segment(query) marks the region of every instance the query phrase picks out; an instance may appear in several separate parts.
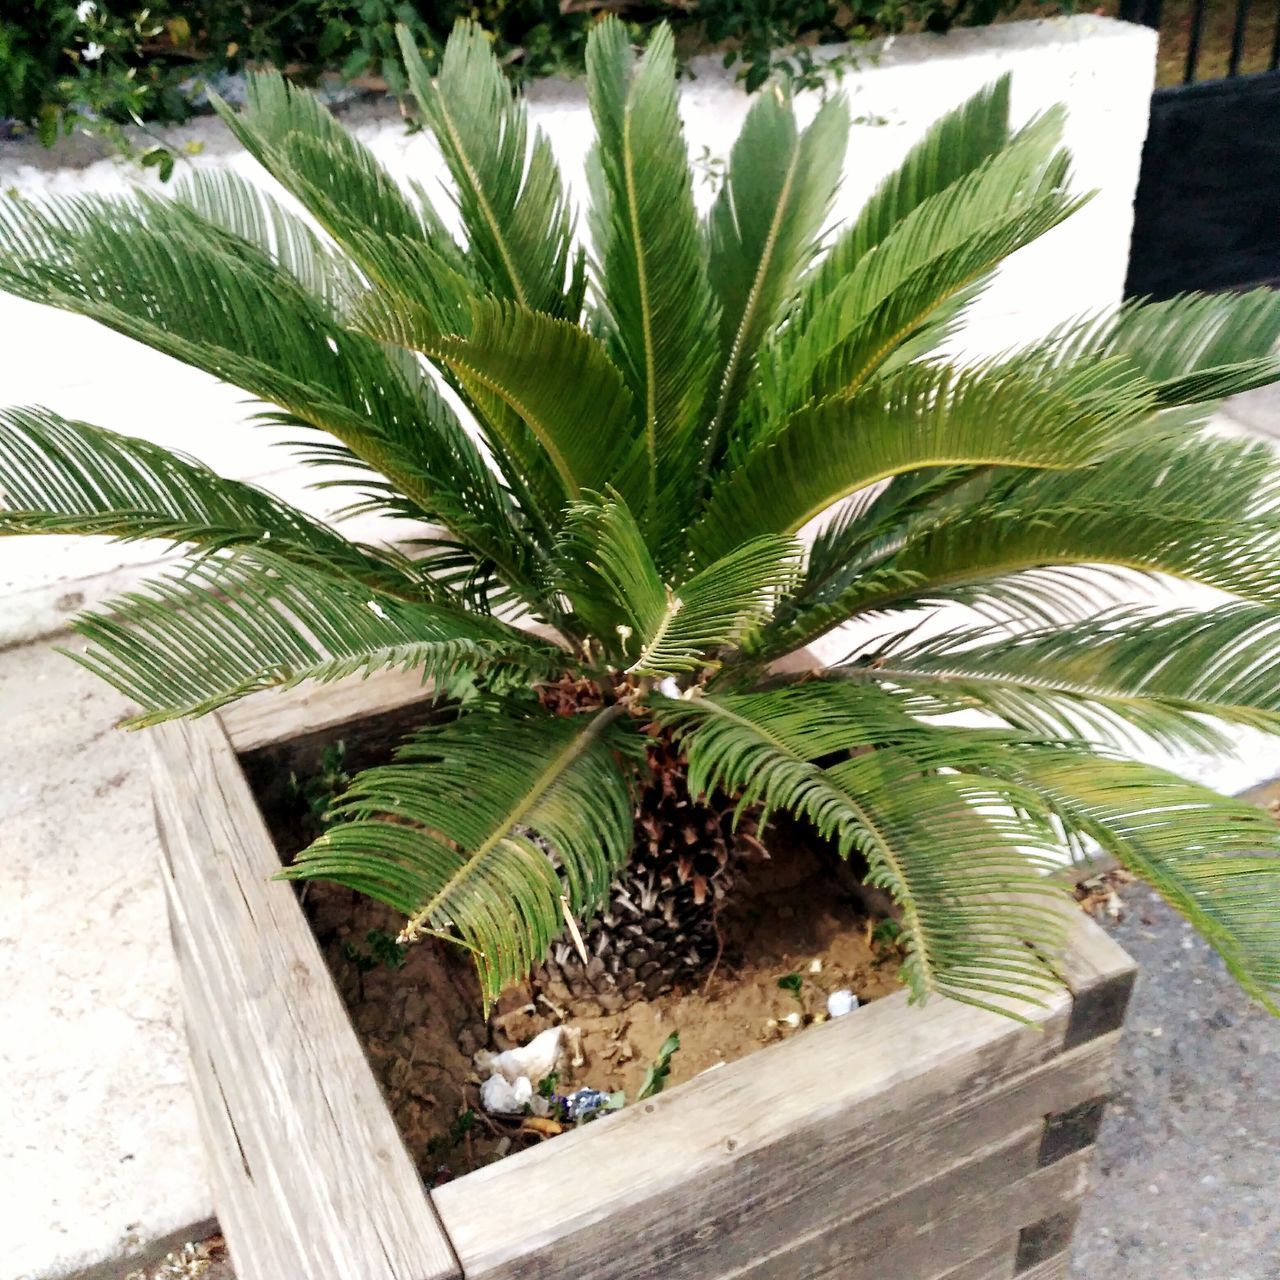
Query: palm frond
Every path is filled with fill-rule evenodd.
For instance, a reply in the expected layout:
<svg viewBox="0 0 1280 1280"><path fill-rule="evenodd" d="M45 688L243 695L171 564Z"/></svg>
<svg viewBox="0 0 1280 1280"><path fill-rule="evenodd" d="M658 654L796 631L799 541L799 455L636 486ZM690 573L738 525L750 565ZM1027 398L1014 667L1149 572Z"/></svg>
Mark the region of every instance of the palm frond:
<svg viewBox="0 0 1280 1280"><path fill-rule="evenodd" d="M723 433L732 430L764 335L778 323L800 275L817 253L818 237L839 184L848 137L848 109L842 97L826 101L807 130L798 131L790 99L780 85L758 96L734 145L727 176L706 221L709 277L720 307L720 350L714 382L717 389L704 451L704 470L716 467L724 447Z"/></svg>
<svg viewBox="0 0 1280 1280"><path fill-rule="evenodd" d="M669 27L659 26L637 66L623 24L610 14L592 29L587 48L588 95L599 138L594 157L592 228L595 240L597 288L609 319L609 348L633 392L645 446L644 488L647 498L639 513L647 525L659 517L666 528L678 528L702 451L704 411L717 347L717 317L693 202L691 173L677 109L673 40ZM673 490L659 511L659 490Z"/></svg>
<svg viewBox="0 0 1280 1280"><path fill-rule="evenodd" d="M1069 216L1083 202L1068 192L1067 154L1054 149L1061 127L1061 113L1050 113L1014 137L1009 144L948 186L916 203L881 240L849 262L840 243L815 271L794 312L762 358L760 420L778 420L816 397L857 389L878 370L889 369L935 344L1001 261Z"/></svg>
<svg viewBox="0 0 1280 1280"><path fill-rule="evenodd" d="M304 207L334 241L346 248L363 268L376 268L376 263L362 262L359 250L368 232L435 243L438 251L445 251L443 228L429 206L418 206L353 134L341 126L314 94L291 84L276 71L262 71L249 77L244 108L237 112L215 95L211 96L216 110L241 145Z"/></svg>
<svg viewBox="0 0 1280 1280"><path fill-rule="evenodd" d="M1014 358L1005 364L960 371L943 366L917 366L872 384L850 397L833 397L796 414L718 485L689 536L698 556L713 557L743 538L767 532L794 533L839 500L896 474L920 468L973 464L1058 470L1081 467L1152 410L1149 389L1122 361L1092 363L1058 371L1058 377L1033 376Z"/></svg>
<svg viewBox="0 0 1280 1280"><path fill-rule="evenodd" d="M327 304L336 316L345 313L363 288L349 260L333 250L311 226L257 186L231 170L201 169L194 169L174 185L173 199L189 206L206 221L253 245L297 280L306 291Z"/></svg>
<svg viewBox="0 0 1280 1280"><path fill-rule="evenodd" d="M225 479L202 464L141 439L118 434L41 409L0 410L0 534L102 534L123 540L156 539L208 553L244 545L268 545L277 556L348 576L388 592L424 599L432 594L432 584L416 572L410 562L348 541L329 527L250 484Z"/></svg>
<svg viewBox="0 0 1280 1280"><path fill-rule="evenodd" d="M1276 349L1280 339L1280 300L1270 288L1236 294L1186 295L1155 303L1132 303L1123 308L1109 326L1102 345L1105 351L1126 354L1157 386L1162 403L1172 405L1214 400L1274 382L1280 375L1280 359Z"/></svg>
<svg viewBox="0 0 1280 1280"><path fill-rule="evenodd" d="M18 200L0 203L0 283L13 293L88 316L283 408L289 420L331 434L344 446L340 462L361 464L391 481L413 515L445 525L484 562L491 562L530 606L538 609L536 556L508 494L438 393L381 342L343 327L323 304L254 246L207 222L180 204L142 196L121 202L84 198L39 206Z"/></svg>
<svg viewBox="0 0 1280 1280"><path fill-rule="evenodd" d="M334 826L281 874L288 879L322 879L344 884L384 901L408 917L403 936L408 940L428 933L460 941L474 954L487 1007L509 983L525 976L563 930L565 905L578 917L595 912L632 847L631 789L618 757L633 753L615 707L571 718L515 709L479 709L420 733L400 750L393 764L361 773L334 811L347 819Z"/></svg>
<svg viewBox="0 0 1280 1280"><path fill-rule="evenodd" d="M500 437L495 443L553 510L578 497L583 489L601 488L612 480L635 445L632 399L622 376L599 341L578 326L516 304L488 300L475 302L468 337L438 333L420 311L389 308L371 323L380 337L419 350L452 372L485 413L487 421Z"/></svg>
<svg viewBox="0 0 1280 1280"><path fill-rule="evenodd" d="M1242 801L1233 800L1157 768L1125 760L1107 759L1079 750L1024 746L1009 750L1009 773L1023 786L1036 791L1068 828L1097 842L1101 849L1156 888L1214 946L1244 990L1273 1014L1280 1014L1280 829L1270 815Z"/></svg>
<svg viewBox="0 0 1280 1280"><path fill-rule="evenodd" d="M614 496L578 503L571 511L560 553L566 588L578 611L598 620L609 619L622 642L619 650L630 674L664 676L692 671L716 661L716 652L732 644L766 616L775 599L794 579L800 556L800 546L788 538L766 537L746 542L703 571L675 586L665 584L632 511ZM612 639L597 629L596 635L608 645Z"/></svg>
<svg viewBox="0 0 1280 1280"><path fill-rule="evenodd" d="M779 623L754 638L750 651L761 661L801 647L856 615L931 605L964 604L997 621L1054 625L1069 617L1085 617L1131 589L1131 578L1108 576L1113 569L1165 575L1217 588L1242 599L1268 605L1280 602L1280 528L1270 522L1195 521L1136 499L1132 502L1088 503L1052 508L998 504L922 525L874 567L855 575L847 585L837 582L793 617L780 610Z"/></svg>
<svg viewBox="0 0 1280 1280"><path fill-rule="evenodd" d="M397 30L411 88L437 141L454 180L458 207L469 238L469 249L489 292L532 309L576 320L566 297L573 233L572 219L550 144L539 129L529 146L526 110L501 69L486 33L474 22L459 20L446 46L438 77L432 81L406 27Z"/></svg>
<svg viewBox="0 0 1280 1280"><path fill-rule="evenodd" d="M766 809L785 808L807 819L846 856L855 850L868 861L868 881L886 889L900 905L908 955L902 972L917 1000L935 992L986 1008L1003 999L1033 1001L1058 984L1052 962L1064 942L1063 914L1052 900L1063 895L1042 873L1054 863L1054 836L1020 806L1017 792L963 769L994 753L994 746L979 735L929 730L913 724L891 700L827 682L814 682L766 692L657 702L655 718L677 730L689 761L691 790L720 787ZM819 763L836 753L837 764Z"/></svg>
<svg viewBox="0 0 1280 1280"><path fill-rule="evenodd" d="M1132 743L1132 729L1171 748L1222 748L1221 736L1198 720L1202 715L1271 732L1280 732L1280 693L1271 668L1280 634L1280 610L1273 606L1230 604L1201 612L1186 610L1163 613L1129 607L1104 612L1085 620L993 639L990 629L955 630L925 641L900 641L859 657L852 667L869 677L949 695L955 703L988 710L1015 727L1057 738L1097 738L1123 747Z"/></svg>
<svg viewBox="0 0 1280 1280"><path fill-rule="evenodd" d="M204 714L258 689L292 686L306 680L327 681L389 667L422 670L424 682L456 672L508 665L543 674L556 665L555 650L497 621L438 604L403 601L312 567L288 561L260 547L240 550L231 560L205 558L177 576L160 579L115 601L108 613L82 615L73 629L91 644L87 651L71 656L143 707L125 723L139 728L183 716Z"/></svg>

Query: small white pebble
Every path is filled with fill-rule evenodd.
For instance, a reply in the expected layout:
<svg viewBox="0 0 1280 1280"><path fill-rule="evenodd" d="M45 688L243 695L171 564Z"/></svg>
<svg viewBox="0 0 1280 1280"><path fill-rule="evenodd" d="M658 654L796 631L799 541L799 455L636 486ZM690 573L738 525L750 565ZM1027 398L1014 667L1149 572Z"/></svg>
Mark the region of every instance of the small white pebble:
<svg viewBox="0 0 1280 1280"><path fill-rule="evenodd" d="M827 1010L830 1017L835 1018L843 1016L853 1011L859 1007L858 997L849 989L840 989L829 994L827 1000Z"/></svg>
<svg viewBox="0 0 1280 1280"><path fill-rule="evenodd" d="M802 1019L799 1012L792 1012L782 1019L782 1023L793 1028L797 1028L801 1025Z"/></svg>
<svg viewBox="0 0 1280 1280"><path fill-rule="evenodd" d="M819 974L822 970L822 963L821 959L814 959L810 964L808 970L812 974Z"/></svg>

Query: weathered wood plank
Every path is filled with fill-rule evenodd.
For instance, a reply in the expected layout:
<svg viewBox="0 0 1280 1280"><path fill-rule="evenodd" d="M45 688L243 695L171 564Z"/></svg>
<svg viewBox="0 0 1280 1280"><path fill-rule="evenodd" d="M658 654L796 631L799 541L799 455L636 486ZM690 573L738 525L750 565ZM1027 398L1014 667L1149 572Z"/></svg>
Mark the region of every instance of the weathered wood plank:
<svg viewBox="0 0 1280 1280"><path fill-rule="evenodd" d="M1087 1189L1089 1153L1084 1151L1054 1166L1027 1173L1028 1146L1034 1146L1034 1130L1027 1130L1000 1147L990 1148L971 1161L951 1169L859 1220L835 1223L830 1230L809 1241L800 1241L753 1268L733 1273L733 1280L850 1280L918 1280L922 1276L936 1276L957 1257L972 1256L1006 1237L1011 1223L1039 1217L1051 1208L1077 1203Z"/></svg>
<svg viewBox="0 0 1280 1280"><path fill-rule="evenodd" d="M1123 1024L1136 974L1136 963L1108 934L1085 913L1067 902L1061 907L1069 916L1068 944L1060 969L1073 998L1071 1015L1064 1042L1068 1048L1119 1029Z"/></svg>
<svg viewBox="0 0 1280 1280"><path fill-rule="evenodd" d="M1012 1280L1014 1273L1014 1262L1016 1250L1016 1238L1009 1236L999 1244L985 1251L980 1255L951 1268L936 1278L936 1280Z"/></svg>
<svg viewBox="0 0 1280 1280"><path fill-rule="evenodd" d="M251 695L225 707L218 715L237 754L243 754L305 734L322 733L364 717L371 717L429 700L432 687L423 683L421 671L383 670L367 677L353 676L325 684L308 683L289 689L267 690Z"/></svg>
<svg viewBox="0 0 1280 1280"><path fill-rule="evenodd" d="M1032 1268L1017 1273L1016 1280L1069 1280L1070 1256L1069 1251L1065 1251Z"/></svg>
<svg viewBox="0 0 1280 1280"><path fill-rule="evenodd" d="M192 1029L193 1062L214 1162L216 1207L233 1227L237 1270L247 1280L456 1280L462 1273L380 1094L291 886L270 879L279 862L227 738L215 717L151 730L157 811L177 952Z"/></svg>
<svg viewBox="0 0 1280 1280"><path fill-rule="evenodd" d="M1032 1028L940 999L918 1010L898 995L687 1083L646 1104L438 1188L432 1195L469 1280L506 1280L563 1275L633 1280L648 1276L703 1277L710 1250L726 1274L775 1247L778 1241L858 1212L881 1185L876 1168L936 1169L1027 1122L1043 1130L1043 1116L1106 1092L1115 1036L1066 1056L1058 1054L1070 1012L1065 992ZM487 1202L507 1206L499 1222L479 1208Z"/></svg>

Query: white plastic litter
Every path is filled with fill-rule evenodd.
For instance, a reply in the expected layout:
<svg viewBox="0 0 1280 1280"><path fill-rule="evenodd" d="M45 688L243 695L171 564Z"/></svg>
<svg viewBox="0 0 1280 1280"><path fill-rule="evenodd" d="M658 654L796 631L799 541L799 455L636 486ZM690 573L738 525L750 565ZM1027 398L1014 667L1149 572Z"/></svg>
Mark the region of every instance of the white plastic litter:
<svg viewBox="0 0 1280 1280"><path fill-rule="evenodd" d="M830 1017L835 1018L843 1016L853 1011L859 1007L858 997L851 991L847 989L839 989L829 994L827 1000L827 1011Z"/></svg>
<svg viewBox="0 0 1280 1280"><path fill-rule="evenodd" d="M492 1076L483 1082L480 1089L481 1104L488 1113L496 1115L520 1115L534 1095L533 1085L527 1077L520 1077L513 1083L500 1074Z"/></svg>
<svg viewBox="0 0 1280 1280"><path fill-rule="evenodd" d="M564 1027L558 1026L543 1031L525 1046L495 1054L483 1049L475 1055L474 1062L480 1072L502 1077L512 1084L523 1077L533 1084L537 1084L555 1070L563 1049Z"/></svg>

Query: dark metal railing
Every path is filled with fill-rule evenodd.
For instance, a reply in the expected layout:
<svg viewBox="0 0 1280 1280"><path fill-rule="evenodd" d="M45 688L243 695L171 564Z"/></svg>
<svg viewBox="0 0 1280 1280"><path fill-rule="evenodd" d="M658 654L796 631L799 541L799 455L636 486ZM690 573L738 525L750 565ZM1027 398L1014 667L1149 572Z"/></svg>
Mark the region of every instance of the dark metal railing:
<svg viewBox="0 0 1280 1280"><path fill-rule="evenodd" d="M1252 0L1234 0L1235 11L1224 78L1236 78L1242 74L1241 67L1245 58L1261 50L1250 49L1251 42L1256 45L1258 37L1258 24L1249 23ZM1193 0L1182 83L1191 84L1204 79L1199 73L1205 43L1206 19L1210 4L1231 4L1233 0ZM1119 17L1160 31L1164 12L1164 0L1120 0ZM1272 73L1280 69L1280 0L1273 0L1276 6L1266 70Z"/></svg>

